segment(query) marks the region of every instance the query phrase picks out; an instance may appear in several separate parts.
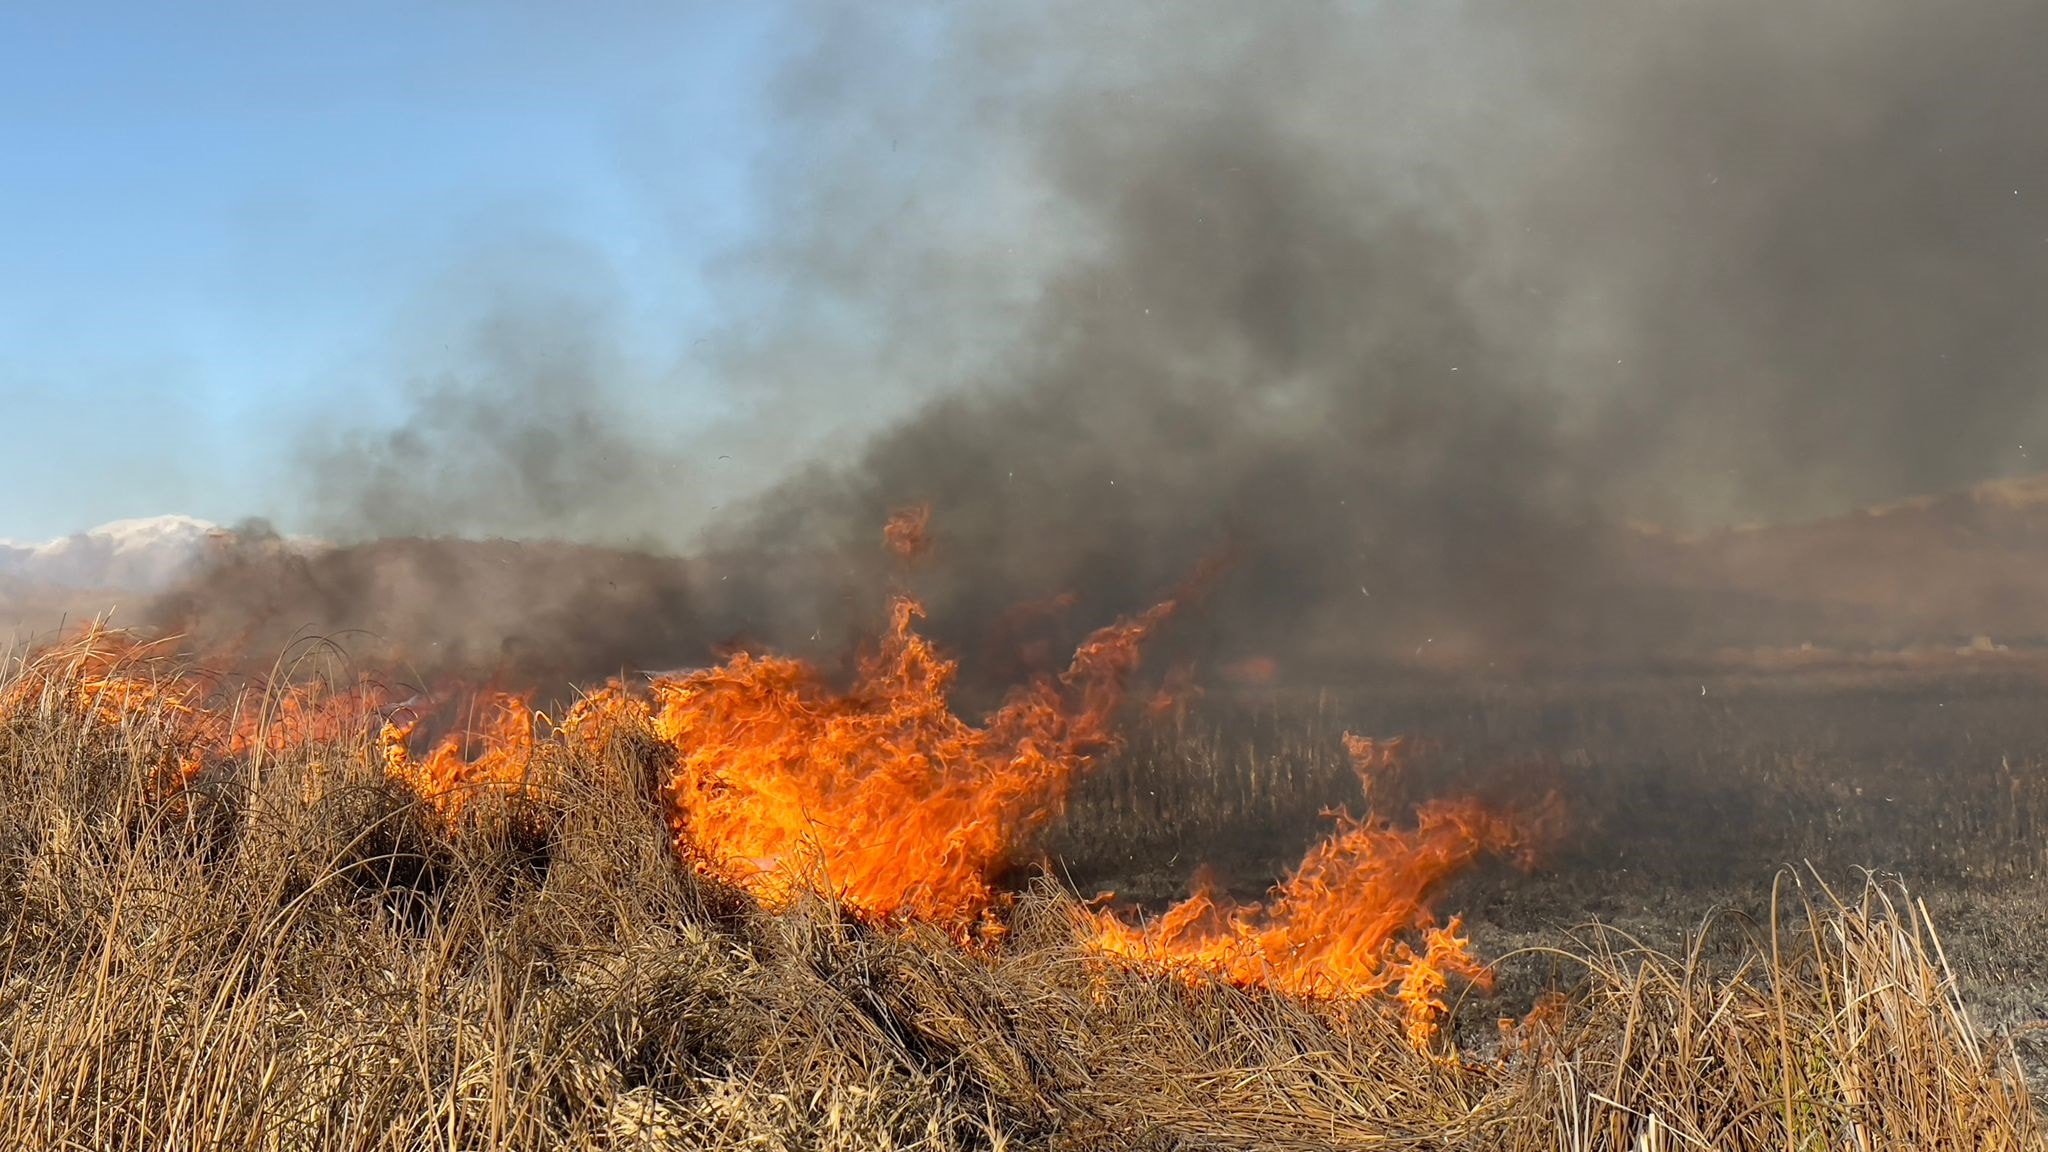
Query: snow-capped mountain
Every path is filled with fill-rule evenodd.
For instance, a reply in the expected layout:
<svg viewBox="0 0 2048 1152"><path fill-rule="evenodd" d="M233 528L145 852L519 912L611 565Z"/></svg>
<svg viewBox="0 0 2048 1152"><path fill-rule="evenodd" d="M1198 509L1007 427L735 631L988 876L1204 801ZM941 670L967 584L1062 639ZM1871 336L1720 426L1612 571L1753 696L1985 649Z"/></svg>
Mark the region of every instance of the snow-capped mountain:
<svg viewBox="0 0 2048 1152"><path fill-rule="evenodd" d="M148 591L164 588L186 573L203 552L209 539L225 530L210 522L182 514L119 520L42 543L0 542L0 575L40 586Z"/></svg>

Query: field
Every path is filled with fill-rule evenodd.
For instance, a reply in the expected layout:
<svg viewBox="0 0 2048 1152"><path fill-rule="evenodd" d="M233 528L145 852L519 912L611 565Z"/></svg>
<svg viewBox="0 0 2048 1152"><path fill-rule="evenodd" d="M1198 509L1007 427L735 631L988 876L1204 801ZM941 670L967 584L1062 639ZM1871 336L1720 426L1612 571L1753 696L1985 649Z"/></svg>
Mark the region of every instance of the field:
<svg viewBox="0 0 2048 1152"><path fill-rule="evenodd" d="M1213 694L1163 718L1123 717L1131 737L1080 775L1057 816L1012 855L995 921L973 932L853 914L816 894L764 901L672 852L658 744L636 720L589 740L547 730L527 754L537 785L484 790L452 812L397 776L370 716L281 747L261 740L164 788L166 745L185 702L165 696L106 713L68 675L15 671L0 737L0 903L7 956L0 988L0 1147L68 1149L1320 1149L2036 1148L2045 1146L2026 1085L2038 1017L2048 1016L2048 963L2033 944L2048 925L2048 745L2031 676L1909 674L1580 680L1544 688L1413 680L1314 693ZM1468 795L1513 808L1556 795L1563 819L1532 859L1476 863L1430 894L1496 970L1493 991L1452 983L1448 1027L1419 1046L1384 999L1308 996L1122 961L1089 946L1099 891L1133 915L1165 909L1206 864L1219 891L1254 899L1331 829L1324 807L1362 803L1343 733L1407 736L1402 771L1374 784L1373 807L1394 821L1435 796Z"/></svg>

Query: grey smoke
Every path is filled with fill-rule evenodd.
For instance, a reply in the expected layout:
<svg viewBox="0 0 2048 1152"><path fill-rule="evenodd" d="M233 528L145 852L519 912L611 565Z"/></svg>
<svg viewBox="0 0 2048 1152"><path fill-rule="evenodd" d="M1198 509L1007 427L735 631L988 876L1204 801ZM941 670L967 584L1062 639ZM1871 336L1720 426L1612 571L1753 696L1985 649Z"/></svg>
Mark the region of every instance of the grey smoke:
<svg viewBox="0 0 2048 1152"><path fill-rule="evenodd" d="M281 656L289 663L333 645L371 674L434 689L452 682L538 690L545 699L563 699L573 686L632 671L666 667L679 652L701 655L716 633L707 630L695 611L694 575L687 564L645 552L551 542L394 537L329 548L280 539L259 522L238 526L235 536L223 538L202 574L151 602L146 618L166 633L186 637L195 652L214 666L262 672Z"/></svg>
<svg viewBox="0 0 2048 1152"><path fill-rule="evenodd" d="M469 536L517 534L615 543L646 538L659 530L658 516L695 477L688 458L626 415L624 397L644 370L628 362L605 314L604 296L566 286L553 292L495 292L481 315L441 321L455 329L454 347L433 357L439 363L401 382L401 418L391 427L323 423L309 430L292 478L313 530L342 539L436 535Z"/></svg>
<svg viewBox="0 0 2048 1152"><path fill-rule="evenodd" d="M965 622L1025 595L1077 587L1102 611L1132 606L1210 548L1233 548L1242 569L1214 612L1228 641L1336 663L1426 642L1509 656L1569 648L1629 652L1699 628L1702 610L1627 589L1626 548L1609 526L1634 517L1684 527L1815 515L2029 467L2019 448L2048 413L2041 376L2048 339L2032 320L2048 294L2048 156L2032 129L2048 106L2032 47L2048 32L2048 9L2023 3L1586 3L1554 5L1032 7L978 8L950 23L941 66L882 96L881 125L933 107L942 130L901 191L924 201L931 182L973 196L1006 179L1043 205L1024 228L986 243L1048 258L1008 340L954 393L883 435L851 466L793 480L721 539L743 554L763 540L834 540L895 502L931 498L955 559L933 582L936 615ZM827 215L824 242L772 252L788 282L841 291L827 267L911 265L927 240L915 218L881 219ZM979 327L982 302L941 280L890 313L912 332ZM896 179L874 138L823 178L861 187ZM791 109L799 123L848 99L829 85ZM764 618L803 591L796 577L747 606ZM826 40L819 76L853 71Z"/></svg>
<svg viewBox="0 0 2048 1152"><path fill-rule="evenodd" d="M1747 0L1698 5L1576 5L1576 19L1551 24L1526 11L1522 31L1546 60L1545 84L1563 126L1557 152L1532 174L1528 225L1537 236L1520 262L1552 277L1606 337L1628 380L1605 405L1598 447L1631 455L1631 473L1647 478L1655 498L1627 501L1649 515L1779 519L1962 486L2006 470L2039 471L2021 451L2048 415L2048 344L2034 320L2048 286L2048 152L2032 127L2048 107L2048 84L2029 49L2048 29L2048 9L2019 0L1973 0L1957 5L1820 0L1774 5Z"/></svg>
<svg viewBox="0 0 2048 1152"><path fill-rule="evenodd" d="M782 479L702 539L710 572L696 602L707 633L745 631L787 643L852 631L894 574L875 537L891 505L932 501L939 557L916 576L939 630L961 643L1013 603L1075 590L1075 628L1141 604L1220 551L1236 565L1183 645L1220 654L1268 651L1322 669L1422 647L1512 659L1557 650L1635 654L1700 629L1705 608L1632 587L1624 519L1692 527L1809 516L2037 467L2023 452L2048 420L2048 258L2048 74L2036 65L2048 7L2018 0L1715 0L1711 3L1563 0L1559 3L1002 5L806 9L811 46L777 92L783 125L761 179L767 234L716 271L749 313L713 338L707 360L745 418L649 442L630 394L604 399L602 349L557 326L484 341L471 373L429 382L399 429L325 459L334 516L373 533L528 533L614 540L702 514L706 500L670 474L734 451Z"/></svg>

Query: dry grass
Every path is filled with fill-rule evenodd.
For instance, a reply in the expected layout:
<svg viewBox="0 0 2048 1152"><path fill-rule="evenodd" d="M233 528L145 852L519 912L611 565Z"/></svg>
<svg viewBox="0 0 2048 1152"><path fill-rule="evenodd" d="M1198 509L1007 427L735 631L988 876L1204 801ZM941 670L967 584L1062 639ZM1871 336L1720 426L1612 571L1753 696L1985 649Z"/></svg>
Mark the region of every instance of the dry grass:
<svg viewBox="0 0 2048 1152"><path fill-rule="evenodd" d="M1665 956L1609 930L1594 930L1559 952L1585 967L1591 978L1568 1010L1536 1014L1543 1034L1516 1039L1546 1056L1526 1083L1533 1099L1549 1088L1554 1106L1523 1121L1539 1142L1546 1133L1566 1148L2024 1148L2039 1142L2018 1070L2003 1078L1983 1074L2011 1056L1999 1053L1971 1024L1938 937L1921 907L1896 888L1870 882L1853 901L1788 873L1779 880L1798 885L1795 907L1782 909L1774 887L1772 918L1759 929L1763 938L1731 970L1712 971L1703 960L1704 933L1682 957Z"/></svg>
<svg viewBox="0 0 2048 1152"><path fill-rule="evenodd" d="M1916 903L1879 884L1844 899L1810 879L1789 884L1768 922L1717 928L1755 937L1731 962L1706 963L1704 947L1669 958L1597 929L1557 947L1579 979L1487 1053L1415 1052L1385 1012L1163 980L1106 966L1077 943L1072 897L1043 882L1020 898L1000 943L969 951L934 932L862 926L818 900L774 914L675 866L647 771L631 738L571 763L559 791L468 806L463 828L441 828L384 778L366 740L212 768L184 797L153 798L147 785L159 728L147 714L102 727L45 701L0 723L0 1147L32 1149L1194 1149L1739 1149L2042 1148L2031 1106L2007 1052L1972 1027L1934 932Z"/></svg>

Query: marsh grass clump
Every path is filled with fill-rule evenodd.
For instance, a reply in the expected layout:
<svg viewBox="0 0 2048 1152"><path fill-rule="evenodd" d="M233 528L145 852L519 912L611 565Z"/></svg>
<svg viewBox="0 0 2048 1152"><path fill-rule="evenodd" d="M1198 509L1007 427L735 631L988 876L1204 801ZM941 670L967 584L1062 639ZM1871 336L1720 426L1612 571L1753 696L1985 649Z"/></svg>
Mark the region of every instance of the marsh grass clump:
<svg viewBox="0 0 2048 1152"><path fill-rule="evenodd" d="M1678 955L1665 954L1609 927L1587 929L1554 953L1586 974L1571 1000L1547 1000L1523 1022L1503 1025L1505 1059L1529 1108L1513 1124L1524 1143L1551 1133L1568 1148L1938 1148L2019 1149L2039 1146L2040 1128L2014 1055L1975 1027L1939 937L1921 905L1900 887L1872 879L1847 897L1814 876L1787 871L1773 888L1770 914L1761 924L1722 915L1709 921ZM1720 932L1738 936L1733 965L1709 963L1709 941Z"/></svg>

